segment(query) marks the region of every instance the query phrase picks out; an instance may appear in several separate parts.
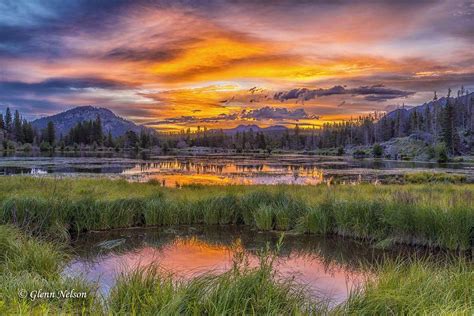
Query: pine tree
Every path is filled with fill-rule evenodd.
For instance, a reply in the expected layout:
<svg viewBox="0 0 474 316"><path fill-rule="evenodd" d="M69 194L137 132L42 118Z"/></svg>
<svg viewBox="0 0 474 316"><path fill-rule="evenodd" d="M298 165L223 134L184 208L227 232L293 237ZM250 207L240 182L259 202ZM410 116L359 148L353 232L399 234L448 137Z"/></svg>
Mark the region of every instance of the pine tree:
<svg viewBox="0 0 474 316"><path fill-rule="evenodd" d="M295 140L294 141L295 145L295 149L299 149L300 145L300 128L298 124L296 124L294 130L294 136Z"/></svg>
<svg viewBox="0 0 474 316"><path fill-rule="evenodd" d="M5 129L5 124L3 116L4 115L0 113L0 129Z"/></svg>
<svg viewBox="0 0 474 316"><path fill-rule="evenodd" d="M98 115L93 125L92 131L92 135L93 141L97 142L97 144L101 145L103 142L103 137L102 124L100 116Z"/></svg>
<svg viewBox="0 0 474 316"><path fill-rule="evenodd" d="M140 135L140 147L143 148L148 148L150 144L150 138L148 134L143 130L141 130Z"/></svg>
<svg viewBox="0 0 474 316"><path fill-rule="evenodd" d="M431 113L430 109L428 105L426 105L425 112L425 131L429 133L431 133L432 129L431 118Z"/></svg>
<svg viewBox="0 0 474 316"><path fill-rule="evenodd" d="M19 142L23 142L22 127L22 122L18 110L15 110L13 124L13 131L15 139L15 140Z"/></svg>
<svg viewBox="0 0 474 316"><path fill-rule="evenodd" d="M449 97L450 93L448 93L447 103L445 108L441 116L442 122L442 139L448 149L449 153L454 154L456 150L455 149L455 138L456 130L454 122L455 122L455 112L454 107Z"/></svg>
<svg viewBox="0 0 474 316"><path fill-rule="evenodd" d="M110 130L109 129L108 134L106 144L107 147L111 148L115 147L114 141Z"/></svg>
<svg viewBox="0 0 474 316"><path fill-rule="evenodd" d="M51 121L49 121L47 125L46 134L46 141L52 146L54 146L55 140L55 127L53 122Z"/></svg>
<svg viewBox="0 0 474 316"><path fill-rule="evenodd" d="M5 117L5 127L8 132L11 132L12 130L12 117L11 112L9 107L7 107Z"/></svg>
<svg viewBox="0 0 474 316"><path fill-rule="evenodd" d="M26 143L30 143L30 144L34 142L34 131L32 125L25 120L23 120L22 126L23 142Z"/></svg>

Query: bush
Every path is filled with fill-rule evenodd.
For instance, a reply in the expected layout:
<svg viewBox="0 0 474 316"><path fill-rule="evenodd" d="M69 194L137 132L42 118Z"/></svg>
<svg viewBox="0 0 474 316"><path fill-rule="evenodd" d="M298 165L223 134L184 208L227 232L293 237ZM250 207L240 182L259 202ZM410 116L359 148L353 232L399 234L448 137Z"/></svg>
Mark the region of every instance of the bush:
<svg viewBox="0 0 474 316"><path fill-rule="evenodd" d="M383 152L383 147L379 144L374 144L373 149L372 147L372 152L374 157L379 158L383 156L384 150Z"/></svg>
<svg viewBox="0 0 474 316"><path fill-rule="evenodd" d="M363 158L367 157L367 155L365 151L361 149L358 149L353 152L353 157L356 158Z"/></svg>
<svg viewBox="0 0 474 316"><path fill-rule="evenodd" d="M44 152L51 151L52 151L53 148L52 147L49 142L47 142L43 141L42 143L41 141L40 147L40 151Z"/></svg>
<svg viewBox="0 0 474 316"><path fill-rule="evenodd" d="M341 146L342 147L338 147L337 150L337 156L341 156L344 155L345 152L343 147Z"/></svg>
<svg viewBox="0 0 474 316"><path fill-rule="evenodd" d="M449 159L448 154L448 150L445 143L443 142L441 143L436 144L435 149L435 156L438 162L443 163L447 162Z"/></svg>
<svg viewBox="0 0 474 316"><path fill-rule="evenodd" d="M31 144L27 143L25 145L24 143L21 147L21 150L25 152L31 152L33 148Z"/></svg>

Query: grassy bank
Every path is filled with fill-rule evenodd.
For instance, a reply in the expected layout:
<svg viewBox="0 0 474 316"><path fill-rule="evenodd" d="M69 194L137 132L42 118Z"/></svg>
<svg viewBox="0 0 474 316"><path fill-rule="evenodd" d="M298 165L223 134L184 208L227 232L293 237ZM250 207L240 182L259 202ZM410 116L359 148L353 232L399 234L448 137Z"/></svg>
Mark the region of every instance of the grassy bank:
<svg viewBox="0 0 474 316"><path fill-rule="evenodd" d="M337 308L337 313L343 314L386 315L472 315L474 311L474 290L472 286L474 282L474 266L471 261L463 258L459 259L450 259L446 262L432 262L426 259L420 260L419 259L385 263L376 270L375 277L362 288L352 294L347 302Z"/></svg>
<svg viewBox="0 0 474 316"><path fill-rule="evenodd" d="M57 180L22 177L0 178L0 224L12 224L35 235L47 235L67 239L69 234L79 234L89 230L104 230L123 227L144 226L163 226L181 224L196 224L219 225L228 224L247 225L262 230L289 230L312 234L335 234L368 240L385 245L397 242L401 243L466 250L471 248L474 230L474 185L466 184L351 185L319 186L264 186L186 187L179 189L164 188L152 183L130 183L123 181L80 179Z"/></svg>
<svg viewBox="0 0 474 316"><path fill-rule="evenodd" d="M122 275L108 297L99 300L95 285L76 279L67 278L60 274L68 256L56 245L25 236L18 229L0 225L0 314L94 314L141 315L145 314L168 315L180 314L185 315L205 314L210 315L234 315L241 314L260 315L353 314L382 315L393 314L448 314L471 315L474 310L474 267L471 261L461 258L445 260L441 263L424 260L400 261L385 263L375 270L365 287L352 293L348 301L330 310L325 303L309 298L304 289L290 281L277 281L273 266L276 253L268 249L260 254L260 265L254 268L248 267L244 253L238 253L234 258L234 267L229 271L219 275L204 275L188 281L177 281L157 267L151 267ZM29 297L19 298L19 292L24 289L27 293L40 289L49 292L73 288L79 292L87 292L87 299L56 299L46 298L33 300Z"/></svg>
<svg viewBox="0 0 474 316"><path fill-rule="evenodd" d="M23 233L16 228L5 226L0 226L0 315L9 315L49 314L56 315L62 313L79 313L83 311L93 311L102 312L102 307L99 302L95 287L78 278L70 278L61 276L68 256L58 245L25 237ZM84 292L88 293L87 297L71 300L58 298L58 291L69 289L73 289L78 292ZM56 293L56 298L40 299L41 293L52 293Z"/></svg>

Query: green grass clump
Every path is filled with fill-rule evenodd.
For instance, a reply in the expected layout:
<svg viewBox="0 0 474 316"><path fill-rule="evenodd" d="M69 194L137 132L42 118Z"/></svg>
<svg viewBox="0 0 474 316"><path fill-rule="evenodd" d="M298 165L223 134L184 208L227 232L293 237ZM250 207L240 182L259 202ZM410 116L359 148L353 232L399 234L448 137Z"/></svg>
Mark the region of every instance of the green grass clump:
<svg viewBox="0 0 474 316"><path fill-rule="evenodd" d="M18 229L7 226L0 226L0 314L4 315L17 314L40 314L79 313L84 310L101 312L102 308L99 302L95 288L78 278L70 278L61 276L67 257L63 251L53 244L24 236ZM19 292L23 290L29 293L33 291L54 292L71 290L88 293L85 298L70 299L57 298L51 299L34 299L30 296L20 297Z"/></svg>
<svg viewBox="0 0 474 316"><path fill-rule="evenodd" d="M254 213L254 220L256 227L260 230L264 231L268 231L273 229L273 224L274 212L272 207L268 205L261 205Z"/></svg>
<svg viewBox="0 0 474 316"><path fill-rule="evenodd" d="M304 216L300 217L297 226L297 230L302 233L324 235L329 234L333 232L333 225L334 220L332 216L330 208L331 206L327 204L323 204L320 206L310 208Z"/></svg>
<svg viewBox="0 0 474 316"><path fill-rule="evenodd" d="M467 178L465 175L442 173L418 172L417 172L418 173L408 173L404 175L404 179L406 183L420 184L427 183L462 183L466 182Z"/></svg>
<svg viewBox="0 0 474 316"><path fill-rule="evenodd" d="M376 276L371 278L364 286L350 296L349 300L336 310L342 314L391 315L471 315L474 311L474 265L466 259L460 258L452 262L436 263L426 259L409 261L397 261L382 264L376 272Z"/></svg>

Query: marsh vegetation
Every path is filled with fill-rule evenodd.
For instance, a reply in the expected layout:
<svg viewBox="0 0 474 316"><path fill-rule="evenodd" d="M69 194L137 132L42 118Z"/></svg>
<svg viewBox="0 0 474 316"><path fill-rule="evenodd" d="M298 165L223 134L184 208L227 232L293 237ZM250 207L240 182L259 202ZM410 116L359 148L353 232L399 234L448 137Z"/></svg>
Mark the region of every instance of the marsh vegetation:
<svg viewBox="0 0 474 316"><path fill-rule="evenodd" d="M258 264L254 266L249 265L247 255L239 251L233 256L231 269L221 274L206 273L192 279L178 280L158 266L150 266L122 274L108 296L101 297L94 283L89 283L80 278L68 277L60 273L68 258L67 249L59 245L26 236L17 229L10 226L0 226L0 277L2 282L0 312L4 314L48 314L67 313L98 314L130 314L134 315L151 314L206 314L213 315L246 313L255 315L268 314L338 314L357 313L378 314L421 313L470 314L473 310L473 293L471 285L474 281L473 263L464 257L448 257L440 262L426 259L395 259L376 266L362 287L352 291L347 301L330 308L327 302L311 298L303 287L290 279L278 279L274 266L281 242L274 248L267 247L258 253ZM87 293L87 297L71 300L21 298L18 293L24 289L32 290L40 288L47 292L71 287Z"/></svg>
<svg viewBox="0 0 474 316"><path fill-rule="evenodd" d="M154 182L148 183L131 183L124 181L81 179L66 179L60 180L16 177L0 179L0 221L4 224L11 224L38 235L48 235L66 239L69 234L76 236L88 231L143 226L160 226L202 224L211 225L245 225L263 230L295 231L301 233L327 235L333 234L386 244L401 243L459 250L466 250L471 248L474 218L474 185L449 184L372 185L266 186L227 186L223 187L189 186L178 189L164 188Z"/></svg>
<svg viewBox="0 0 474 316"><path fill-rule="evenodd" d="M105 313L156 314L183 313L234 314L243 309L250 314L273 314L362 313L373 314L396 313L447 313L470 314L473 309L474 294L470 285L474 282L472 258L474 185L450 183L444 179L428 179L429 184L381 185L370 184L301 186L278 185L274 186L185 186L178 188L167 188L154 181L147 183L131 183L123 180L91 179L62 179L19 177L0 178L0 268L2 284L0 313L61 312ZM414 256L390 258L371 265L363 283L352 289L347 300L334 305L311 295L305 287L291 279L279 277L275 261L280 250L270 246L257 254L235 251L231 267L219 273L204 273L192 278L177 279L156 265L141 266L122 274L113 285L108 295L104 296L96 282L81 277L62 273L74 256L70 241L80 239L94 231L140 227L173 228L177 225L203 225L207 227L245 227L254 232L262 231L327 237L336 236L358 241L367 247L383 249L404 245L449 251L444 259ZM87 298L76 300L30 300L17 297L20 289L54 289L72 286L89 294ZM420 175L409 182L426 182L426 176ZM115 247L110 241L106 246ZM254 264L247 264L250 257Z"/></svg>

